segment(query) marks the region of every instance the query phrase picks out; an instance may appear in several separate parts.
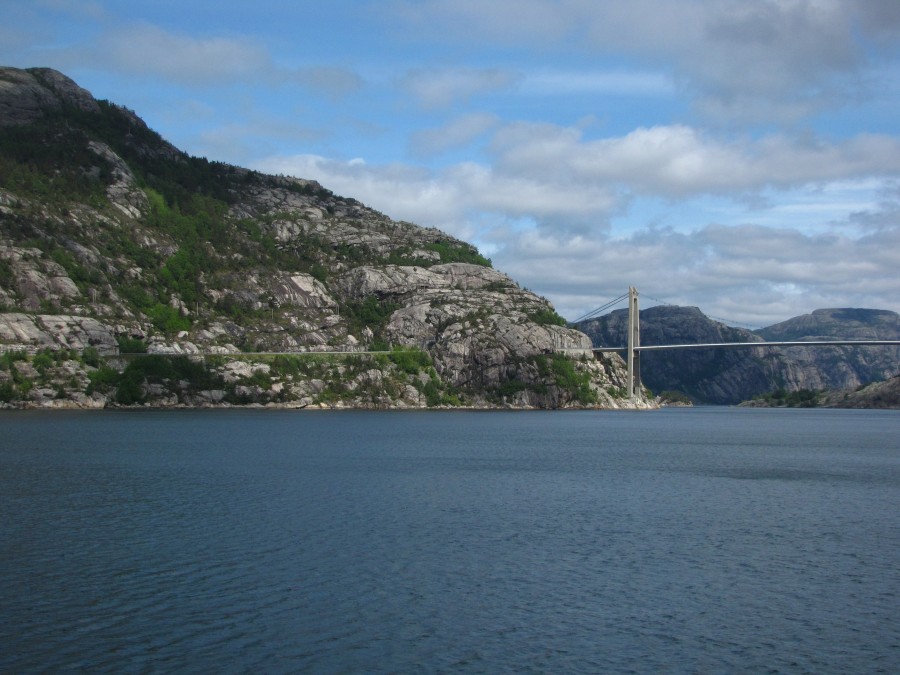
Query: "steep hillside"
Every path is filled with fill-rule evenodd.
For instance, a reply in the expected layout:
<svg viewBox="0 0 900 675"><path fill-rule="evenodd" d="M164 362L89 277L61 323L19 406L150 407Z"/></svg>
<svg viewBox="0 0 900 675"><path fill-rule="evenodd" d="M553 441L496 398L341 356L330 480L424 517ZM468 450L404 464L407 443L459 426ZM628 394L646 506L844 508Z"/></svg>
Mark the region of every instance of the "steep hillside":
<svg viewBox="0 0 900 675"><path fill-rule="evenodd" d="M900 374L889 379L866 385L854 391L830 392L823 396L820 405L826 407L853 408L882 409L900 409Z"/></svg>
<svg viewBox="0 0 900 675"><path fill-rule="evenodd" d="M780 389L790 392L854 389L864 384L889 378L900 370L900 349L892 347L793 347L780 349L756 347L736 350L721 349L649 352L642 355L641 372L644 384L656 393L670 390L684 392L699 403L734 404ZM659 306L641 311L641 343L645 345L720 342L791 341L835 338L858 339L900 339L900 316L890 311L856 309L823 309L756 332L727 326L706 317L698 308ZM620 310L578 325L598 345L625 345L627 310Z"/></svg>
<svg viewBox="0 0 900 675"><path fill-rule="evenodd" d="M655 393L670 391L683 392L699 403L734 404L746 399L745 392L761 393L772 389L771 382L781 368L781 355L762 348L737 350L714 349L664 352L648 352L641 355L641 375L644 384ZM640 311L641 331L641 345L762 341L759 337L743 329L733 328L707 318L698 308L688 307L659 306ZM595 345L625 345L627 332L627 310L617 310L607 315L581 323L578 327L591 337Z"/></svg>
<svg viewBox="0 0 900 675"><path fill-rule="evenodd" d="M589 337L568 327L548 303L498 271L470 245L439 231L393 220L352 199L337 196L314 181L268 175L185 155L147 127L134 112L94 97L53 70L0 68L0 350L0 402L17 405L207 404L264 403L298 406L418 407L440 405L544 407L649 405L622 400L623 370L620 357L593 359Z"/></svg>

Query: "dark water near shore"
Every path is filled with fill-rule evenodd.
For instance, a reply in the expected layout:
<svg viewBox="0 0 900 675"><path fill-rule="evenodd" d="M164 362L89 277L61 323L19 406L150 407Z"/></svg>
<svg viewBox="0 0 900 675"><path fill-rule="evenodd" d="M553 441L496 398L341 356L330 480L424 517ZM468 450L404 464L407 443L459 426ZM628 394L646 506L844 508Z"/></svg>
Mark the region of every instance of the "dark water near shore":
<svg viewBox="0 0 900 675"><path fill-rule="evenodd" d="M0 672L499 672L900 672L900 413L886 411L700 409L647 412L404 413L247 411L52 413L0 414Z"/></svg>

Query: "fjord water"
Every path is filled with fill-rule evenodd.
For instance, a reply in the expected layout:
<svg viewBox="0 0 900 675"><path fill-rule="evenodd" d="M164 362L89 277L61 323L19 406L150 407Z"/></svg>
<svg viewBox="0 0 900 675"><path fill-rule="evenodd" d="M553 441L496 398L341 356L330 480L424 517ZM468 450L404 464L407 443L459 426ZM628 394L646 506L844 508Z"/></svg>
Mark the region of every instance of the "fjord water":
<svg viewBox="0 0 900 675"><path fill-rule="evenodd" d="M644 412L305 412L270 411L18 412L0 415L0 672L187 672L898 672L900 666L900 414L888 411L697 409Z"/></svg>

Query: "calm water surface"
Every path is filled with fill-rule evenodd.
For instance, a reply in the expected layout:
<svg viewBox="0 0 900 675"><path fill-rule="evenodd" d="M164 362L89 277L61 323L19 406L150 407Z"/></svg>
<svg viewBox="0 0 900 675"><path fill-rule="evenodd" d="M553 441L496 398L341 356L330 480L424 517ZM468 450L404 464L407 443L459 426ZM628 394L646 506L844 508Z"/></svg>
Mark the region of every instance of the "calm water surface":
<svg viewBox="0 0 900 675"><path fill-rule="evenodd" d="M416 413L221 411L7 413L0 415L0 672L509 672L900 672L900 413L885 411L697 409L644 412Z"/></svg>

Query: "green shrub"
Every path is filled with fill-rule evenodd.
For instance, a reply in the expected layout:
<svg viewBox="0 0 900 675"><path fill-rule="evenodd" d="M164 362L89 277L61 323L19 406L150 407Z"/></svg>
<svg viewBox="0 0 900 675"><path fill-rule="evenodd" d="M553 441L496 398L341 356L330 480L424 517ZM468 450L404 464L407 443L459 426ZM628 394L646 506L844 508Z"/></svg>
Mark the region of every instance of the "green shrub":
<svg viewBox="0 0 900 675"><path fill-rule="evenodd" d="M534 323L540 325L555 325L564 327L568 325L568 322L551 308L545 308L527 314L528 319Z"/></svg>
<svg viewBox="0 0 900 675"><path fill-rule="evenodd" d="M554 354L550 360L550 369L554 377L557 386L572 393L577 401L585 405L589 405L597 402L597 396L590 386L590 375L586 372L578 372L572 360L561 354Z"/></svg>
<svg viewBox="0 0 900 675"><path fill-rule="evenodd" d="M26 351L7 351L2 354L2 361L0 361L6 369L12 369L13 364L18 361L28 361L28 356Z"/></svg>
<svg viewBox="0 0 900 675"><path fill-rule="evenodd" d="M32 364L37 371L41 374L45 374L46 370L55 364L52 354L47 351L41 351L34 356L32 360Z"/></svg>
<svg viewBox="0 0 900 675"><path fill-rule="evenodd" d="M95 347L89 346L82 351L81 360L83 364L96 368L100 366L100 356L98 351Z"/></svg>
<svg viewBox="0 0 900 675"><path fill-rule="evenodd" d="M418 373L422 370L432 365L431 358L429 354L416 348L407 348L396 346L388 357L399 369L408 374L414 375Z"/></svg>
<svg viewBox="0 0 900 675"><path fill-rule="evenodd" d="M674 390L669 390L661 392L660 397L661 400L666 403L692 404L692 401L690 397L682 392Z"/></svg>
<svg viewBox="0 0 900 675"><path fill-rule="evenodd" d="M500 385L497 389L497 394L503 398L511 397L526 389L526 385L522 382L517 380L508 380L500 384Z"/></svg>
<svg viewBox="0 0 900 675"><path fill-rule="evenodd" d="M125 354L141 354L147 352L147 347L143 340L124 336L117 337L117 341L120 353Z"/></svg>
<svg viewBox="0 0 900 675"><path fill-rule="evenodd" d="M166 333L174 333L189 330L191 326L191 321L186 317L182 316L178 310L170 305L166 305L161 303L157 303L145 311L145 312L156 328Z"/></svg>
<svg viewBox="0 0 900 675"><path fill-rule="evenodd" d="M86 392L89 396L96 391L105 393L117 387L121 378L120 372L108 366L104 366L88 373L89 383Z"/></svg>
<svg viewBox="0 0 900 675"><path fill-rule="evenodd" d="M475 247L463 242L434 242L436 243L426 244L424 249L437 252L440 256L441 263L461 262L474 264L486 267L492 267L492 260L481 255Z"/></svg>
<svg viewBox="0 0 900 675"><path fill-rule="evenodd" d="M9 403L20 399L17 389L11 381L5 381L0 384L0 402Z"/></svg>

